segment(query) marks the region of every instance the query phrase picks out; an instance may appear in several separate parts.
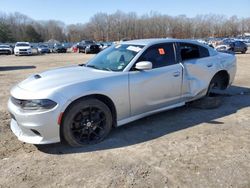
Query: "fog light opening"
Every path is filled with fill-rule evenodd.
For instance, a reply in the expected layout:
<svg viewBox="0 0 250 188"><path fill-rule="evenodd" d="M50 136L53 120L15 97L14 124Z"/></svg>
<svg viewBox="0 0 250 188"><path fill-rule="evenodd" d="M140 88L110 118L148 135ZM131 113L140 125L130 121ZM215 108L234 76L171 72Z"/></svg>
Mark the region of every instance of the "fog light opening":
<svg viewBox="0 0 250 188"><path fill-rule="evenodd" d="M31 129L32 132L38 136L42 136L41 135L37 130Z"/></svg>

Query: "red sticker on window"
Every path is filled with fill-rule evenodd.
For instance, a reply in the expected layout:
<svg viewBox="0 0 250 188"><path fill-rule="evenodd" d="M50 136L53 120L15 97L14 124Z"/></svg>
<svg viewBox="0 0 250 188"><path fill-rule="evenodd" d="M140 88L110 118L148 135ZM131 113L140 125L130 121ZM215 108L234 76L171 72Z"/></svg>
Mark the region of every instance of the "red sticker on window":
<svg viewBox="0 0 250 188"><path fill-rule="evenodd" d="M164 49L163 48L159 48L158 50L160 55L164 55L165 53Z"/></svg>

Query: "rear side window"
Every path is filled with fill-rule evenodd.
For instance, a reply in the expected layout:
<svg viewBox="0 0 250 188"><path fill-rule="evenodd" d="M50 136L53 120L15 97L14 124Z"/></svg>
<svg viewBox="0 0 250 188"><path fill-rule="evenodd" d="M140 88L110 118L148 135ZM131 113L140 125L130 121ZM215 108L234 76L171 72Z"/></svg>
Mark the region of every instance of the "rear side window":
<svg viewBox="0 0 250 188"><path fill-rule="evenodd" d="M194 59L207 57L209 56L209 52L207 48L197 45L188 43L180 43L180 52L181 58L183 61L191 59Z"/></svg>
<svg viewBox="0 0 250 188"><path fill-rule="evenodd" d="M200 58L207 57L211 56L209 54L209 53L208 49L204 47L200 46L199 45L200 57Z"/></svg>
<svg viewBox="0 0 250 188"><path fill-rule="evenodd" d="M142 61L149 61L153 64L153 68L157 68L167 66L172 65L176 63L175 59L175 55L174 50L173 43L166 43L164 44L160 44L154 45L148 48L141 56L138 60L137 62Z"/></svg>

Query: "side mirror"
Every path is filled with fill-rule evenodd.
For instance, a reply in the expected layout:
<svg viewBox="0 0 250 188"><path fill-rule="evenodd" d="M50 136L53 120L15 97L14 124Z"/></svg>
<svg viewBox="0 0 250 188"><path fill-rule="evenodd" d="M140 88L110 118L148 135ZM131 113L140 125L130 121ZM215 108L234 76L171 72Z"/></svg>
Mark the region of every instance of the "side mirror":
<svg viewBox="0 0 250 188"><path fill-rule="evenodd" d="M135 69L136 68L138 70L151 70L152 68L152 63L149 61L143 61L136 63Z"/></svg>

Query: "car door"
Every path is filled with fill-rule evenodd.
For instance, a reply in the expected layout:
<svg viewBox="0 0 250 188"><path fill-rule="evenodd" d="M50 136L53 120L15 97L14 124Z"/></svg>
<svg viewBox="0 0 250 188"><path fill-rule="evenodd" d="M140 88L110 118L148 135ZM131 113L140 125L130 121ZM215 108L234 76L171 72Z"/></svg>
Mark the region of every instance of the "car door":
<svg viewBox="0 0 250 188"><path fill-rule="evenodd" d="M129 85L130 97L131 111L131 115L138 115L147 112L159 109L173 104L179 101L181 96L182 74L183 68L181 64L176 63L176 58L174 50L174 43L165 43L163 44L158 44L150 47L138 58L137 62L144 61L150 61L154 67L151 70L139 71L132 69L129 73Z"/></svg>
<svg viewBox="0 0 250 188"><path fill-rule="evenodd" d="M204 95L204 93L206 94L207 89L210 82L217 69L218 64L217 66L216 62L220 61L217 56L210 56L208 49L202 46L196 44L188 43L178 43L178 49L177 51L180 56L179 57L179 61L183 64L184 68L183 75L183 82L182 93L183 97L188 99L189 98L198 97Z"/></svg>

